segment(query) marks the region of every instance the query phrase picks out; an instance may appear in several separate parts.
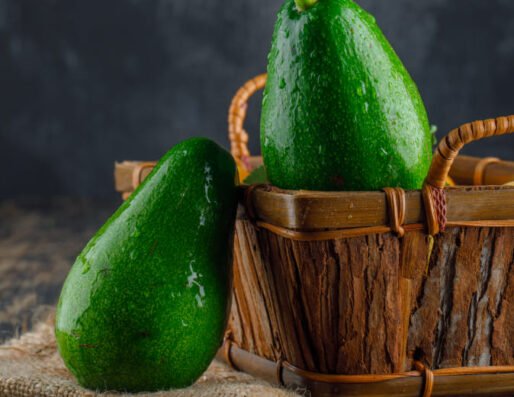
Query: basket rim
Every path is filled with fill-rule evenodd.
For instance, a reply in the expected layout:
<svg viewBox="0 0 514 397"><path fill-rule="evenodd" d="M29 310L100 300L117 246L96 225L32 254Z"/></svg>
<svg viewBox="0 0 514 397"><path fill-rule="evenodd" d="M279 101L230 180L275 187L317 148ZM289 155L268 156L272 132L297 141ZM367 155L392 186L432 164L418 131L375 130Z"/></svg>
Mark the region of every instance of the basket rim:
<svg viewBox="0 0 514 397"><path fill-rule="evenodd" d="M319 192L302 190L298 191L286 190L267 185L242 186L244 193L242 202L244 210L239 212L239 219L247 218L257 226L296 240L323 240L377 233L398 232L398 225L394 225L395 221L392 210L400 211L391 207L399 204L388 199L388 195L382 191L366 192ZM468 186L464 187L451 187L443 190L447 204L447 226L480 227L514 227L514 186ZM404 214L401 225L407 231L424 230L426 223L425 207L422 192L418 190L404 192L402 205Z"/></svg>

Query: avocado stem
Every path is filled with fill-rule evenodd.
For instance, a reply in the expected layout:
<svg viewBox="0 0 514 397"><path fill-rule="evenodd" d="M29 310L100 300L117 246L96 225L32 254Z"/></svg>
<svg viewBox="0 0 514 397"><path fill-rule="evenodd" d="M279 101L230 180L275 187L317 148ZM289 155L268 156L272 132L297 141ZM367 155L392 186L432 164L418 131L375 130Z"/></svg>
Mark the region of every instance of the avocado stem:
<svg viewBox="0 0 514 397"><path fill-rule="evenodd" d="M296 5L299 11L301 12L306 10L310 8L316 4L319 0L295 0Z"/></svg>

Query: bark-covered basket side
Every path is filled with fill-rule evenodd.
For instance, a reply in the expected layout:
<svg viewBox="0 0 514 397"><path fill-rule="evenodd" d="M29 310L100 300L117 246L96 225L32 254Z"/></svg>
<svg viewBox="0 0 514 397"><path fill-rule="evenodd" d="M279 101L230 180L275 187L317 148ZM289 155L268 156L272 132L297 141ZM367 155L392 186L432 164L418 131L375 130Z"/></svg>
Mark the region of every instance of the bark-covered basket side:
<svg viewBox="0 0 514 397"><path fill-rule="evenodd" d="M417 291L417 304L411 316L409 335L409 351L415 351L419 355L433 368L446 368L466 366L514 365L514 228L451 228L436 240L426 279L422 288Z"/></svg>
<svg viewBox="0 0 514 397"><path fill-rule="evenodd" d="M432 241L424 232L411 232L401 239L390 233L318 242L299 242L283 238L266 230L256 230L248 220L238 219L236 227L234 297L230 326L234 342L243 349L274 361L283 359L300 368L321 373L356 374L381 374L410 370L413 356L423 359L434 368L476 365L514 365L514 312L509 305L514 304L514 228L452 228Z"/></svg>

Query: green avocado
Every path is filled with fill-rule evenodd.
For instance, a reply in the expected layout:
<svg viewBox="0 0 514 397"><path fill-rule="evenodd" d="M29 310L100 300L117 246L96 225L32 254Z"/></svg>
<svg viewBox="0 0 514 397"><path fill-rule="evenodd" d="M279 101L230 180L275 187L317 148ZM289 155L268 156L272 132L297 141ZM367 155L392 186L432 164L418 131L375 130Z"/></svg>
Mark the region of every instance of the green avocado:
<svg viewBox="0 0 514 397"><path fill-rule="evenodd" d="M432 154L432 138L426 111L416 85L371 15L349 0L287 0L279 12L268 62L268 79L264 95L261 120L261 148L270 182L281 188L331 191L346 190L354 191L379 190L385 187L402 187L406 189L420 189L430 166Z"/></svg>
<svg viewBox="0 0 514 397"><path fill-rule="evenodd" d="M59 351L65 363L81 385L89 389L137 392L185 387L191 384L205 371L221 345L230 306L234 223L237 206L236 167L231 155L210 140L195 138L178 144L164 156L148 178L95 235L76 260L64 284L58 305L56 321L56 335Z"/></svg>

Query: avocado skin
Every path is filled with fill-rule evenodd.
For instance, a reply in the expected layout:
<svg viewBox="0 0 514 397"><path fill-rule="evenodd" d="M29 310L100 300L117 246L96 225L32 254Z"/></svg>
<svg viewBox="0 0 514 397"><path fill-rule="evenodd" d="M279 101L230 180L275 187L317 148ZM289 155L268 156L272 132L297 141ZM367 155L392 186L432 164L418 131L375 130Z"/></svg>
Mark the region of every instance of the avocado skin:
<svg viewBox="0 0 514 397"><path fill-rule="evenodd" d="M136 392L185 387L191 384L205 371L222 343L230 306L234 223L237 206L236 167L231 156L212 141L196 138L178 144L164 156L148 178L95 235L76 260L65 282L58 305L55 330L59 351L67 366L82 386L91 389Z"/></svg>
<svg viewBox="0 0 514 397"><path fill-rule="evenodd" d="M322 0L307 10L299 12L293 0L287 0L279 12L268 62L268 79L264 94L261 121L261 147L270 182L280 188L331 191L345 190L354 191L377 190L387 187L402 187L406 189L420 189L430 166L432 154L432 138L425 108L416 86L398 57L377 25L374 18L350 0Z"/></svg>

